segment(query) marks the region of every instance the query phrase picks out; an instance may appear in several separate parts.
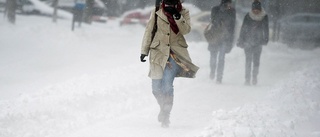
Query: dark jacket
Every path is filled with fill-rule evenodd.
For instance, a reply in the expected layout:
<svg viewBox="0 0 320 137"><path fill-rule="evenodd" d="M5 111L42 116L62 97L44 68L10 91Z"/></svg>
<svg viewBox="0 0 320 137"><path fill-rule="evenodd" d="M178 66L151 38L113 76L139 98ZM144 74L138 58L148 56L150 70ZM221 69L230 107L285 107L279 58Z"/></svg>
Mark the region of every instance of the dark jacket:
<svg viewBox="0 0 320 137"><path fill-rule="evenodd" d="M242 25L238 42L238 46L244 48L244 47L257 46L265 45L268 43L269 39L269 32L268 17L264 10L259 15L255 15L251 12L248 13L245 17Z"/></svg>
<svg viewBox="0 0 320 137"><path fill-rule="evenodd" d="M216 43L226 42L228 47L232 47L234 37L234 33L236 17L236 12L234 8L228 9L224 9L220 4L219 6L213 7L211 11L211 19L212 23L215 28L220 27L221 27L224 29L224 33L221 34L222 36L219 42Z"/></svg>

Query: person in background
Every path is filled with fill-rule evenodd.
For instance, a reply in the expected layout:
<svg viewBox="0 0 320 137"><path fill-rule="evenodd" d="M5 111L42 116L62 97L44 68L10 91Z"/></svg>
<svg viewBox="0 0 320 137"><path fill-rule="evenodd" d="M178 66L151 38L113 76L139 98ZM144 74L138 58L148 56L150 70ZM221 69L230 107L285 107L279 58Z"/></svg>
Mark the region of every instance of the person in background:
<svg viewBox="0 0 320 137"><path fill-rule="evenodd" d="M257 0L255 0L252 4L252 10L248 13L247 13L245 17L240 31L240 35L238 41L237 46L244 49L245 55L245 85L252 85L250 84L256 85L258 81L257 77L259 72L260 60L260 58L262 50L262 46L267 44L269 40L269 33L268 16L267 14L261 6L261 2ZM252 79L252 84L251 82Z"/></svg>
<svg viewBox="0 0 320 137"><path fill-rule="evenodd" d="M214 29L212 30L216 31L220 30L216 37L220 37L213 43L209 43L208 49L210 52L210 79L214 79L217 72L217 75L216 80L219 85L222 81L224 68L225 60L225 54L230 52L233 46L234 32L236 16L236 12L234 8L231 6L232 2L231 0L222 0L220 5L218 6L213 7L211 11L211 18Z"/></svg>
<svg viewBox="0 0 320 137"><path fill-rule="evenodd" d="M74 2L75 4L73 8L73 15L72 26L72 30L74 30L74 26L75 22L76 22L80 23L78 25L80 28L83 18L83 16L86 5L85 4L85 0L75 0Z"/></svg>
<svg viewBox="0 0 320 137"><path fill-rule="evenodd" d="M150 19L146 27L141 48L141 54L140 58L141 62L146 62L145 57L149 55L150 68L149 71L149 76L152 80L152 92L158 103L160 107L160 111L158 115L158 121L161 122L162 127L168 127L170 123L169 119L173 104L174 93L173 84L175 77L179 77L194 78L198 69L200 69L192 63L191 59L188 52L188 46L184 37L185 34L189 33L191 29L190 25L190 21L189 10L183 7L180 0L164 0L161 4L160 9L157 11L154 10L151 14ZM156 31L153 38L153 31L156 26Z"/></svg>

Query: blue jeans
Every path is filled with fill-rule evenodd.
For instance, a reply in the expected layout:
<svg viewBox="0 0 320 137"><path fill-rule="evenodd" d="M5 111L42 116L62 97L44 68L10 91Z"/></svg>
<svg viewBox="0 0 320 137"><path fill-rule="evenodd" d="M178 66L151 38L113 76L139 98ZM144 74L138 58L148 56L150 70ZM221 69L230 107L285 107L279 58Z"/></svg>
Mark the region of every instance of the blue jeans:
<svg viewBox="0 0 320 137"><path fill-rule="evenodd" d="M220 44L214 45L209 44L209 48L208 48L210 52L210 66L211 68L210 77L214 78L216 71L217 73L217 81L221 81L223 76L224 67L225 61L225 55L226 47L225 43Z"/></svg>
<svg viewBox="0 0 320 137"><path fill-rule="evenodd" d="M175 77L180 70L180 66L178 66L176 62L170 57L169 58L170 65L167 64L164 70L163 76L162 79L152 79L152 90L154 95L156 96L160 95L161 96L165 96L165 95L169 96L173 96L174 89L173 88L173 82Z"/></svg>

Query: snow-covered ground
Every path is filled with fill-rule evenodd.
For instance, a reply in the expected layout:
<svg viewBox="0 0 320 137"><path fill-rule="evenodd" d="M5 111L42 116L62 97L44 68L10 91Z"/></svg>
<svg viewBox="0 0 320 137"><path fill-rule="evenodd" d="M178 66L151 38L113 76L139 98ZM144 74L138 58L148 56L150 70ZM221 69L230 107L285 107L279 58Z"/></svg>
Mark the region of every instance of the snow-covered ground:
<svg viewBox="0 0 320 137"><path fill-rule="evenodd" d="M175 87L175 99L171 117L171 124L169 129L161 128L157 120L158 106L151 92L151 80L147 77L149 64L139 62L140 48L144 28L140 25L119 27L119 20L112 20L105 24L94 23L90 25L83 24L81 28L75 28L75 32L71 32L71 20L59 20L56 24L52 23L50 18L31 16L17 16L16 26L9 24L1 17L0 22L0 137L7 137L290 137L320 137L320 131L320 60L320 49L309 51L288 48L280 43L271 43L263 49L258 86L244 86L244 55L243 50L235 47L231 53L226 56L226 63L223 84L217 84L209 78L209 54L206 42L188 42L190 53L194 63L200 67L197 78L193 79L177 78L174 83Z"/></svg>

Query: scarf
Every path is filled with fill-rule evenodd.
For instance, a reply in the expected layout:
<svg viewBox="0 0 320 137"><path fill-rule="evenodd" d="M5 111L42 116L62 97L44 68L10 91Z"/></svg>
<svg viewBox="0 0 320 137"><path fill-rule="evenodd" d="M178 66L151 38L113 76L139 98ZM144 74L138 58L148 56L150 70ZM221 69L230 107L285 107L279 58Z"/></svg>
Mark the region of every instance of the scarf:
<svg viewBox="0 0 320 137"><path fill-rule="evenodd" d="M164 10L164 14L168 17L167 18L170 24L170 27L175 34L178 34L179 30L179 29L173 17L173 15L165 11Z"/></svg>
<svg viewBox="0 0 320 137"><path fill-rule="evenodd" d="M178 35L179 29L175 21L175 19L174 19L172 14L168 12L167 12L164 10L165 6L164 2L163 4L162 2L162 8L165 15L166 15L168 20L170 24L170 27L176 35L177 33ZM180 12L182 8L181 3L178 3L177 8L178 11Z"/></svg>
<svg viewBox="0 0 320 137"><path fill-rule="evenodd" d="M265 11L265 10L262 9L260 13L258 15L254 14L251 10L249 13L250 18L253 20L258 21L262 21L265 16L267 15Z"/></svg>

